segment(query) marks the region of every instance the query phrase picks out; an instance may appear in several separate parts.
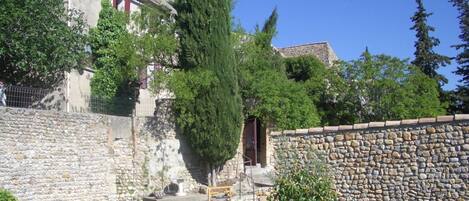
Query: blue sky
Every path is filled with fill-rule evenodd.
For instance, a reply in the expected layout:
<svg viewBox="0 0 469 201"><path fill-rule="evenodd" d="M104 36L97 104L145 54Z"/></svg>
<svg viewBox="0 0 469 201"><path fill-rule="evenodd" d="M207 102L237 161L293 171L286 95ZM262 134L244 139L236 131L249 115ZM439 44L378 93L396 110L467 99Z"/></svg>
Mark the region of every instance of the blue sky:
<svg viewBox="0 0 469 201"><path fill-rule="evenodd" d="M278 34L272 43L278 47L284 47L299 44L323 41L329 41L339 58L346 60L357 59L367 45L372 54L386 54L402 58L408 58L413 59L415 34L410 28L412 24L410 18L416 10L416 4L414 0L235 0L235 7L233 13L235 20L241 24L247 31L253 31L256 24L262 25L273 9L277 6L279 14ZM437 29L431 35L440 39L440 46L434 49L438 53L452 57L457 54L456 49L449 47L460 42L458 36L460 31L458 26L457 11L447 0L426 0L424 3L428 12L434 12L427 23ZM447 77L450 82L443 88L448 89L455 88L460 78L452 73L456 68L457 64L453 61L451 65L438 70Z"/></svg>

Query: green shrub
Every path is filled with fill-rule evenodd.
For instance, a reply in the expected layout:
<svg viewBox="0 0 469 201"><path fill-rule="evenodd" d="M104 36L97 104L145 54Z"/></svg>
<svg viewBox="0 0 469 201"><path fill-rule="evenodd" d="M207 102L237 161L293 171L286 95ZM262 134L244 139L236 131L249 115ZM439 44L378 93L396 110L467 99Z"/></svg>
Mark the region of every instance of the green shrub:
<svg viewBox="0 0 469 201"><path fill-rule="evenodd" d="M17 199L8 191L4 189L0 189L0 201L17 201Z"/></svg>
<svg viewBox="0 0 469 201"><path fill-rule="evenodd" d="M333 179L328 167L320 156L313 150L306 150L301 152L289 150L281 148L282 149L277 150L277 159L275 179L275 183L273 191L269 198L270 201L289 201L293 200L298 201L317 201L336 200L338 195L336 194ZM288 146L280 146L284 148Z"/></svg>

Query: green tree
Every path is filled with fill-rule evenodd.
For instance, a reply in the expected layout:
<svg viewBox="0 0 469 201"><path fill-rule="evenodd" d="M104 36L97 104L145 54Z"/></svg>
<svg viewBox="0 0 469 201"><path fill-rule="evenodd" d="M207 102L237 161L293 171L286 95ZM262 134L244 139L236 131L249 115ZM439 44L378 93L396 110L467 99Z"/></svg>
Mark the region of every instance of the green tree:
<svg viewBox="0 0 469 201"><path fill-rule="evenodd" d="M64 73L73 69L82 69L86 55L85 50L86 39L85 31L85 25L81 13L75 10L69 10L65 8L64 0L47 0L43 1L27 0L22 1L10 0L4 0L0 5L0 79L4 79L8 83L18 85L23 85L46 88L54 86L60 83L64 78Z"/></svg>
<svg viewBox="0 0 469 201"><path fill-rule="evenodd" d="M447 79L442 75L437 73L437 69L442 66L447 66L450 62L450 58L442 55L440 55L434 52L433 48L439 45L440 42L437 38L430 36L430 32L433 32L435 29L427 24L427 18L432 15L432 13L428 13L424 7L423 0L416 0L417 4L417 10L413 17L411 18L414 24L411 29L416 31L417 42L416 40L415 45L416 50L414 54L415 58L412 64L419 67L421 71L431 78L436 79L440 86L447 83Z"/></svg>
<svg viewBox="0 0 469 201"><path fill-rule="evenodd" d="M255 38L257 45L261 46L262 48L271 49L272 45L271 47L273 37L277 34L277 27L276 29L278 17L277 8L275 8L272 12L268 19L265 22L261 31L256 26L256 38Z"/></svg>
<svg viewBox="0 0 469 201"><path fill-rule="evenodd" d="M90 30L90 43L94 64L93 66L96 71L95 75L91 81L92 95L109 99L114 98L124 84L125 80L131 79L135 79L136 74L131 70L122 68L122 64L126 62L126 59L120 59L118 55L120 50L128 52L126 55L132 54L132 46L120 49L126 41L122 39L126 38L129 39L128 33L126 28L127 18L125 14L113 8L109 0L101 0L101 9L97 26Z"/></svg>
<svg viewBox="0 0 469 201"><path fill-rule="evenodd" d="M265 32L257 30L254 35L247 34L242 29L237 30L234 37L237 66L239 67L239 80L242 98L244 105L244 114L245 118L254 117L259 119L265 124L276 127L276 129L287 129L306 128L319 124L319 118L313 103L308 97L305 88L301 85L287 78L283 59L272 47L270 42L276 33L275 29L276 23L276 11L274 10L264 26Z"/></svg>
<svg viewBox="0 0 469 201"><path fill-rule="evenodd" d="M371 56L364 52L362 57L358 60L347 63L342 63L342 75L350 87L348 95L352 103L352 110L358 117L353 121L358 122L380 121L393 119L414 118L424 116L433 116L444 113L445 106L439 102L438 95L438 86L435 80L428 77L417 68L407 63L407 61L384 55Z"/></svg>
<svg viewBox="0 0 469 201"><path fill-rule="evenodd" d="M453 46L461 52L456 56L456 60L459 65L455 73L463 77L462 82L455 91L452 96L454 101L452 103L453 107L452 112L459 113L469 113L469 2L466 0L450 0L460 13L458 17L459 21L459 26L461 30L459 37L463 43Z"/></svg>
<svg viewBox="0 0 469 201"><path fill-rule="evenodd" d="M348 94L348 87L345 82L340 76L338 69L335 67L326 67L320 60L313 56L301 56L299 57L289 58L285 59L286 71L288 78L296 81L305 88L309 97L317 108L318 114L321 120L321 125L332 125L347 124L351 122L355 113L347 110L347 108L351 108L347 104L353 105L345 94Z"/></svg>
<svg viewBox="0 0 469 201"><path fill-rule="evenodd" d="M209 89L205 89L194 97L193 101L187 102L181 102L176 92L176 111L179 125L193 150L211 169L211 184L216 186L216 174L219 166L235 155L240 139L242 120L242 110L233 51L231 40L231 18L230 14L232 4L231 0L209 0L205 1L191 0L178 0L175 5L178 12L176 19L180 41L179 64L185 73L195 73L195 77L201 72L212 75L217 84L211 85Z"/></svg>

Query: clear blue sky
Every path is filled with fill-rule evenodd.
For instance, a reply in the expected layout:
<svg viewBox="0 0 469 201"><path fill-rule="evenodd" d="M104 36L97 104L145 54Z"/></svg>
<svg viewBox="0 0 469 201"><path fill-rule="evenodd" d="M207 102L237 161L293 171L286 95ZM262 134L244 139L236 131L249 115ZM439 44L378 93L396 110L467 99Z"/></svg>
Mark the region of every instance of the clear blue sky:
<svg viewBox="0 0 469 201"><path fill-rule="evenodd" d="M284 47L299 44L323 41L328 41L332 46L338 56L343 60L350 60L357 59L367 46L372 54L386 54L402 58L408 58L413 59L415 34L410 28L412 24L410 18L416 10L416 4L414 0L235 0L235 7L233 13L235 20L241 24L247 31L253 31L256 24L262 25L273 9L277 6L279 14L278 34L272 43L277 47ZM429 19L428 24L435 27L436 31L430 34L440 39L440 46L434 49L438 53L452 57L457 54L456 49L449 47L460 42L458 36L460 32L457 17L457 10L446 0L425 0L424 3L428 12L433 12ZM452 65L439 69L439 72L447 77L450 82L443 88L448 89L454 89L461 79L452 73L456 68L456 64L453 60Z"/></svg>

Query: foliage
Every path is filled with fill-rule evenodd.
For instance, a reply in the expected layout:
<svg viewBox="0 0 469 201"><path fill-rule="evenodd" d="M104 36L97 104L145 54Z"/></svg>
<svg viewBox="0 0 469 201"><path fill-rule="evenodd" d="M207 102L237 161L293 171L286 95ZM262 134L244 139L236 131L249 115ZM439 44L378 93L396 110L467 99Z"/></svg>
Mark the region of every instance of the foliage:
<svg viewBox="0 0 469 201"><path fill-rule="evenodd" d="M177 40L175 39L173 25L169 20L170 16L168 11L161 7L141 5L139 12L134 12L130 18L125 13L118 11L112 7L109 1L103 0L99 19L97 27L91 30L91 46L93 51L95 74L91 82L92 93L94 97L99 97L100 101L115 107L110 107L106 113L116 114L116 112L129 115L138 96L137 90L140 83L140 78L146 79L146 77L140 77L142 72L146 74L146 68L149 64L162 65L170 67L177 47Z"/></svg>
<svg viewBox="0 0 469 201"><path fill-rule="evenodd" d="M239 144L242 119L241 111L242 111L231 39L231 19L230 14L232 1L228 0L210 0L201 2L197 0L178 0L175 5L178 12L176 19L180 41L179 64L180 72L175 74L175 79L180 81L170 84L176 96L175 105L177 116L177 122L195 153L209 165L213 174L216 168L234 155ZM178 79L179 74L188 80ZM191 84L191 82L202 83L198 86Z"/></svg>
<svg viewBox="0 0 469 201"><path fill-rule="evenodd" d="M456 49L462 51L456 56L456 60L459 65L455 73L463 77L461 81L462 83L456 90L453 94L454 99L452 112L457 113L469 113L469 2L466 0L450 0L460 13L458 17L459 21L459 26L461 30L461 34L459 36L463 44L456 45L454 46Z"/></svg>
<svg viewBox="0 0 469 201"><path fill-rule="evenodd" d="M275 8L272 12L271 14L264 24L264 25L261 32L257 27L256 29L256 33L257 33L255 38L256 44L263 48L270 49L271 47L273 37L277 34L277 27L276 29L278 17L277 8Z"/></svg>
<svg viewBox="0 0 469 201"><path fill-rule="evenodd" d="M417 10L413 17L411 18L414 24L411 29L416 31L417 42L416 40L415 45L416 50L414 54L416 59L411 63L413 64L421 69L421 71L431 78L436 79L440 85L447 83L447 79L444 76L437 73L437 69L441 66L445 66L450 63L450 58L442 55L440 55L434 52L433 48L439 45L440 41L436 38L429 35L429 32L433 32L435 29L427 24L427 18L433 14L431 13L427 13L424 7L422 0L416 0L418 5Z"/></svg>
<svg viewBox="0 0 469 201"><path fill-rule="evenodd" d="M320 60L313 56L302 56L298 57L285 59L286 71L288 78L296 81L303 85L307 91L309 97L317 108L321 121L321 125L333 125L346 124L353 121L353 112L348 110L353 105L346 95L348 92L348 87L344 80L340 76L339 71L335 68L330 68L325 66Z"/></svg>
<svg viewBox="0 0 469 201"><path fill-rule="evenodd" d="M82 18L82 14L75 10L69 10L65 8L64 0L47 0L43 1L29 0L20 1L12 0L4 0L0 5L0 66L2 66L0 73L0 79L4 79L8 83L18 85L25 85L44 88L53 86L58 84L64 79L64 72L74 69L81 69L86 55L85 50L86 35L84 34L85 24Z"/></svg>
<svg viewBox="0 0 469 201"><path fill-rule="evenodd" d="M361 122L380 121L393 119L414 118L424 116L433 116L444 113L445 106L439 102L438 95L439 97L438 84L433 79L429 78L417 68L407 63L407 61L384 55L371 56L366 53L358 60L347 63L345 62L341 63L341 73L349 87L348 97L351 102L349 105L353 107L351 110L356 116L351 123L356 122Z"/></svg>
<svg viewBox="0 0 469 201"><path fill-rule="evenodd" d="M136 79L136 73L129 66L125 65L134 52L131 45L127 47L129 41L125 39L131 39L126 29L127 18L125 14L113 8L110 2L105 0L102 0L101 5L102 8L100 12L97 27L90 30L90 43L93 55L95 74L91 81L91 89L94 96L104 97L110 99L117 96L119 90L127 89L126 84Z"/></svg>
<svg viewBox="0 0 469 201"><path fill-rule="evenodd" d="M292 200L305 201L311 201L318 200L322 201L329 200L336 200L337 196L333 182L332 175L329 168L324 161L321 155L316 154L315 150L306 150L302 153L288 149L287 142L284 142L276 153L277 162L276 163L277 171L275 175L275 182L273 192L269 198L272 201L288 201Z"/></svg>
<svg viewBox="0 0 469 201"><path fill-rule="evenodd" d="M238 30L235 35L235 51L239 69L241 93L244 105L244 114L245 118L253 117L258 118L264 123L271 123L278 129L293 129L303 127L309 127L319 124L319 119L317 113L312 101L308 97L305 88L301 85L290 80L286 77L284 64L281 56L273 50L271 46L266 46L259 42L266 38L273 38L267 34L273 34L276 32L261 32L257 31L254 35L248 35L242 30ZM277 15L274 9L273 15ZM265 24L270 24L268 20ZM271 15L270 19L274 19Z"/></svg>
<svg viewBox="0 0 469 201"><path fill-rule="evenodd" d="M8 191L4 189L1 189L0 187L0 200L3 201L17 201L17 199Z"/></svg>

